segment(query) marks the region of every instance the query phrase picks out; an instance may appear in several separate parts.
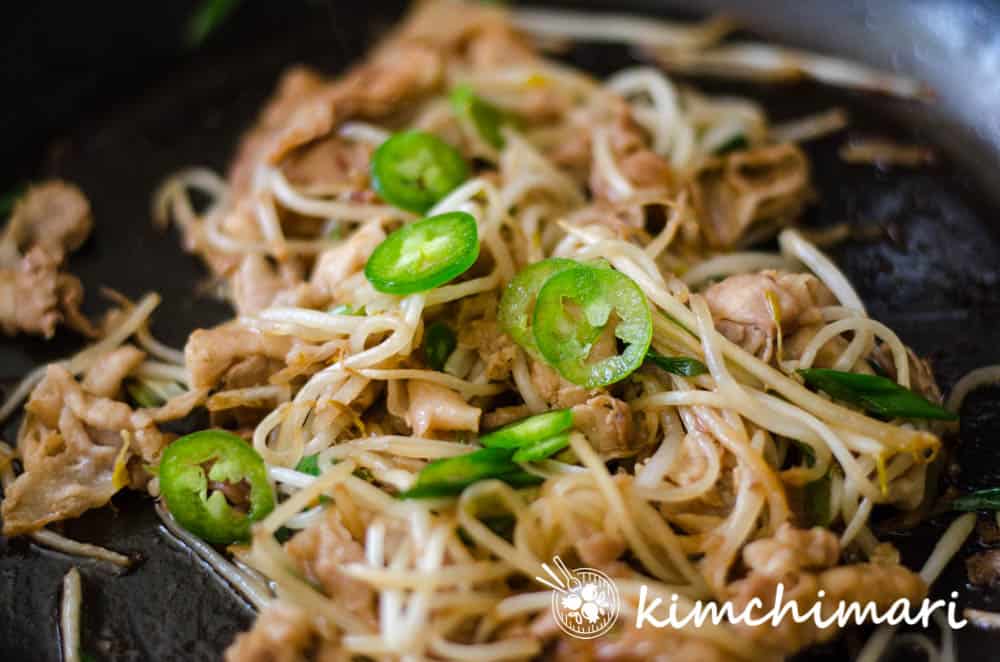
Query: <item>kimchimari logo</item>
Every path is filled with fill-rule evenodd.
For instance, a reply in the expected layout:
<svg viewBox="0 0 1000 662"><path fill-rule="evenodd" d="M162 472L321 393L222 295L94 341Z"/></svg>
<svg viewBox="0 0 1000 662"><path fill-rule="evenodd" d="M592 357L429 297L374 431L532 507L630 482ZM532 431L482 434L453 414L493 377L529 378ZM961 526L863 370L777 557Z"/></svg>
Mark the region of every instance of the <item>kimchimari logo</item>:
<svg viewBox="0 0 1000 662"><path fill-rule="evenodd" d="M552 589L552 612L559 627L568 635L581 639L593 639L610 631L617 621L620 613L621 601L617 587L610 577L599 570L588 568L569 569L559 556L554 556L553 563L560 572L559 576L546 563L541 565L550 578L535 577L536 580Z"/></svg>
<svg viewBox="0 0 1000 662"><path fill-rule="evenodd" d="M646 585L640 585L634 627L641 630L646 625L656 628L684 628L690 625L701 628L707 621L717 626L723 623L776 627L789 617L796 623L812 622L822 630L833 626L841 628L851 624L920 625L927 628L935 611L945 610L947 626L954 631L963 627L969 622L958 616L957 591L950 592L951 601L927 598L914 605L908 598L900 598L882 608L875 602L829 601L824 590L817 591L815 600L810 600L803 610L795 599L786 600L784 583L777 583L773 601L768 601L769 609L765 607L764 596L753 597L747 604L737 607L730 601L681 600L677 593L659 597L652 595ZM556 622L565 633L578 639L593 639L608 633L618 621L622 606L620 593L613 580L603 572L592 568L569 569L558 555L552 560L559 574L543 562L542 567L548 577L535 576L536 581L552 589L551 608ZM663 617L654 615L659 610Z"/></svg>

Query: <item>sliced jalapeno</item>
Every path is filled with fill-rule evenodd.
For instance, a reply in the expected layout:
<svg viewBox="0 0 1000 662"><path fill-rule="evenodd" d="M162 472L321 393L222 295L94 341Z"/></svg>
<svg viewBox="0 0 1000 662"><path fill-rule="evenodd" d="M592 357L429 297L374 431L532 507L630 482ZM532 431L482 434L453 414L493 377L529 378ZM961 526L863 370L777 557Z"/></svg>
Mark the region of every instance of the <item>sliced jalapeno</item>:
<svg viewBox="0 0 1000 662"><path fill-rule="evenodd" d="M466 212L450 212L417 221L404 226L392 233L374 250L365 266L365 276L378 291L393 294L407 294L428 290L443 284L463 273L474 264L479 254L478 228L475 219Z"/></svg>
<svg viewBox="0 0 1000 662"><path fill-rule="evenodd" d="M374 189L385 201L400 208L423 214L468 178L468 165L458 151L434 135L422 131L412 130L394 134L373 153L371 168L371 177Z"/></svg>
<svg viewBox="0 0 1000 662"><path fill-rule="evenodd" d="M261 519L273 510L275 503L273 488L268 480L265 463L255 450L238 436L219 430L207 430L187 435L171 443L164 451L159 469L160 490L169 511L183 528L212 544L226 544L249 540L251 523ZM245 495L245 503L230 505L225 493Z"/></svg>
<svg viewBox="0 0 1000 662"><path fill-rule="evenodd" d="M518 449L560 434L565 432L573 426L573 417L571 409L560 409L532 416L507 425L480 437L479 442L484 447L495 448Z"/></svg>
<svg viewBox="0 0 1000 662"><path fill-rule="evenodd" d="M640 289L630 278L614 270L583 266L553 274L545 283L538 295L533 318L533 330L535 341L545 360L570 382L589 388L601 387L621 380L641 365L647 353L652 336L652 322L648 302ZM608 324L613 323L612 314L617 318L613 335L624 343L623 352L592 362L588 360L594 344Z"/></svg>
<svg viewBox="0 0 1000 662"><path fill-rule="evenodd" d="M578 262L563 258L550 258L532 264L521 270L509 283L502 294L498 314L498 322L502 329L527 351L537 356L538 350L531 327L533 311L538 293L549 278L557 273L581 266Z"/></svg>

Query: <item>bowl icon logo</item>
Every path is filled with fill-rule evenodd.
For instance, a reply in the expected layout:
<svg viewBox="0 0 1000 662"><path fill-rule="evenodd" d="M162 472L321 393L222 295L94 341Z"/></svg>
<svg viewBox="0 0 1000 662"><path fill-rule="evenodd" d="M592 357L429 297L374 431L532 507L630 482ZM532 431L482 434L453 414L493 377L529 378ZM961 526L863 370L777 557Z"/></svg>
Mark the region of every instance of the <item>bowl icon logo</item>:
<svg viewBox="0 0 1000 662"><path fill-rule="evenodd" d="M592 639L607 633L616 623L620 613L620 595L611 577L600 571L592 568L580 568L570 571L558 556L553 559L553 563L560 572L556 573L546 564L541 564L549 578L535 577L539 581L552 589L551 607L556 622L565 633L578 639Z"/></svg>

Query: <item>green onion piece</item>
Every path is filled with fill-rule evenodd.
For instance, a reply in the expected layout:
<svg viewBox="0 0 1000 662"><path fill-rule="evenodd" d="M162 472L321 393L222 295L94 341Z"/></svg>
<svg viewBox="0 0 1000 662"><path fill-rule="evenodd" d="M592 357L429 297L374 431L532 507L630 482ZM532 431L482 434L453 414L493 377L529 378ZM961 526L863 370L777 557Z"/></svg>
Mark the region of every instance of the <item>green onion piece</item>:
<svg viewBox="0 0 1000 662"><path fill-rule="evenodd" d="M318 454L304 456L295 467L296 471L314 476L320 476L320 471L318 463Z"/></svg>
<svg viewBox="0 0 1000 662"><path fill-rule="evenodd" d="M0 218L7 216L12 212L17 202L24 194L27 188L27 184L19 184L0 196Z"/></svg>
<svg viewBox="0 0 1000 662"><path fill-rule="evenodd" d="M516 526L516 518L510 515L499 515L495 516L483 516L476 518L491 531L500 537L510 542L513 538L513 534ZM468 534L464 528L458 526L457 535L465 545L470 546L474 545L474 540Z"/></svg>
<svg viewBox="0 0 1000 662"><path fill-rule="evenodd" d="M715 155L722 155L730 152L744 150L750 147L748 139L744 134L737 134L714 150Z"/></svg>
<svg viewBox="0 0 1000 662"><path fill-rule="evenodd" d="M957 420L957 416L891 380L881 376L845 372L829 369L814 369L798 370L808 385L821 390L836 399L859 406L868 412L886 418L903 418Z"/></svg>
<svg viewBox="0 0 1000 662"><path fill-rule="evenodd" d="M458 151L434 135L422 131L412 130L394 134L373 153L371 168L371 176L373 188L383 200L402 209L423 214L468 178L468 165Z"/></svg>
<svg viewBox="0 0 1000 662"><path fill-rule="evenodd" d="M509 119L504 112L489 102L476 95L472 88L468 85L463 84L454 88L449 96L452 107L456 114L470 121L484 141L495 148L500 149L504 146L504 139L500 129L504 124L509 123Z"/></svg>
<svg viewBox="0 0 1000 662"><path fill-rule="evenodd" d="M569 433L562 433L562 434L530 444L517 450L512 459L516 463L539 461L551 457L569 446Z"/></svg>
<svg viewBox="0 0 1000 662"><path fill-rule="evenodd" d="M579 464L579 460L572 448L567 448L553 456L554 460L567 464Z"/></svg>
<svg viewBox="0 0 1000 662"><path fill-rule="evenodd" d="M560 409L532 416L507 425L482 436L478 442L483 446L489 448L519 449L561 434L569 430L573 424L573 415L571 409Z"/></svg>
<svg viewBox="0 0 1000 662"><path fill-rule="evenodd" d="M708 369L703 363L696 359L688 357L669 357L661 355L651 349L647 353L646 360L651 362L655 365L668 372L679 376L692 377L707 373Z"/></svg>
<svg viewBox="0 0 1000 662"><path fill-rule="evenodd" d="M511 486L517 488L532 487L544 482L543 478L519 468L518 470L508 474L499 477L499 479Z"/></svg>
<svg viewBox="0 0 1000 662"><path fill-rule="evenodd" d="M521 486L538 483L542 480L524 471L511 460L513 450L501 448L484 448L465 455L432 461L423 468L413 486L408 490L399 494L400 498L420 498L454 496L461 493L468 486L479 481L489 479L499 479L516 486Z"/></svg>
<svg viewBox="0 0 1000 662"><path fill-rule="evenodd" d="M271 512L275 505L274 491L268 479L266 465L255 449L240 437L221 430L207 430L187 435L169 444L163 453L159 473L161 494L169 510L180 526L210 543L222 545L249 540L251 525ZM227 483L232 486L247 486L247 513L232 507L223 492L209 486L218 483Z"/></svg>
<svg viewBox="0 0 1000 662"><path fill-rule="evenodd" d="M295 470L306 474L318 477L321 472L318 464L319 456L317 453L312 455L304 456L296 465ZM323 495L319 495L319 503L324 504L331 501L330 497ZM354 475L358 476L358 473L364 468L355 469Z"/></svg>
<svg viewBox="0 0 1000 662"><path fill-rule="evenodd" d="M1000 510L1000 488L990 488L977 491L959 498L954 499L951 503L952 510L966 511L989 510Z"/></svg>
<svg viewBox="0 0 1000 662"><path fill-rule="evenodd" d="M572 383L589 388L602 387L622 380L641 365L647 353L652 337L652 320L649 305L643 292L628 276L614 270L581 266L552 275L539 291L533 317L533 330L536 343L546 362ZM618 319L613 335L624 343L624 351L592 363L588 359L594 344L611 320L613 313Z"/></svg>
<svg viewBox="0 0 1000 662"><path fill-rule="evenodd" d="M128 393L133 402L140 407L147 408L159 407L166 401L153 391L144 381L130 379L125 381L125 386Z"/></svg>
<svg viewBox="0 0 1000 662"><path fill-rule="evenodd" d="M866 363L872 370L876 375L884 377L889 377L882 365L877 361L873 360L869 358L870 359L866 359Z"/></svg>
<svg viewBox="0 0 1000 662"><path fill-rule="evenodd" d="M242 0L205 0L189 19L186 30L186 39L189 47L198 47L223 23L227 20L239 5Z"/></svg>
<svg viewBox="0 0 1000 662"><path fill-rule="evenodd" d="M807 467L813 467L816 461L815 450L810 446L797 440L791 439L790 441L798 450L804 462Z"/></svg>
<svg viewBox="0 0 1000 662"><path fill-rule="evenodd" d="M533 313L538 293L549 278L557 273L580 266L580 263L564 258L550 258L529 265L520 271L505 288L500 301L498 313L498 324L517 343L529 353L536 357L540 356L531 327Z"/></svg>
<svg viewBox="0 0 1000 662"><path fill-rule="evenodd" d="M331 314L353 316L363 316L366 314L364 305L356 309L352 304L342 303L344 304L339 304L330 308L328 312Z"/></svg>
<svg viewBox="0 0 1000 662"><path fill-rule="evenodd" d="M80 649L78 654L80 662L97 662L97 658L92 654L81 649Z"/></svg>
<svg viewBox="0 0 1000 662"><path fill-rule="evenodd" d="M367 482L373 482L375 478L371 471L366 467L359 467L353 471L353 475L358 478ZM321 497L321 502L323 498L329 498L327 497Z"/></svg>
<svg viewBox="0 0 1000 662"><path fill-rule="evenodd" d="M476 220L466 212L449 212L408 224L391 233L373 252L366 263L364 272L367 279L380 292L401 295L429 290L444 284L465 272L474 264L479 254L479 240Z"/></svg>
<svg viewBox="0 0 1000 662"><path fill-rule="evenodd" d="M833 514L830 501L831 480L828 472L820 478L805 485L804 490L804 507L806 519L809 526L817 526L828 527L833 521Z"/></svg>
<svg viewBox="0 0 1000 662"><path fill-rule="evenodd" d="M439 321L429 325L425 331L423 349L429 366L434 370L439 371L443 370L445 364L457 345L457 339L455 334L447 324Z"/></svg>
<svg viewBox="0 0 1000 662"><path fill-rule="evenodd" d="M158 407L162 405L168 400L186 392L180 385L173 381L160 379L139 378L125 380L125 388L134 403L141 407Z"/></svg>

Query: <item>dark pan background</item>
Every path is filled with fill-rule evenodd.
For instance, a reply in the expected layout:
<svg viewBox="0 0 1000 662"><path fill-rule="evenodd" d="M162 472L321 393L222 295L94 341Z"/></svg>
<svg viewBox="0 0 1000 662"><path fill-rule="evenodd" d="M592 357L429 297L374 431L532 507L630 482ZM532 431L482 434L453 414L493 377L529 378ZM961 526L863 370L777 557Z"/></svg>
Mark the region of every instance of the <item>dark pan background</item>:
<svg viewBox="0 0 1000 662"><path fill-rule="evenodd" d="M156 232L149 223L150 195L163 176L191 163L223 170L239 135L251 122L281 70L292 62L309 62L331 73L341 70L401 13L403 3L389 0L249 2L197 53L183 49L181 33L193 1L72 3L45 0L0 8L3 29L0 117L0 192L24 180L59 175L80 184L92 201L97 222L94 235L70 263L87 288L87 311L101 311L100 286L111 286L134 298L154 289L164 296L153 329L165 341L179 347L191 329L219 322L230 313L226 305L194 294L206 271L178 247L176 234ZM755 86L698 82L709 91L734 91L756 97L778 120L840 104L852 112L850 135L875 135L933 143L944 155L937 166L913 170L847 166L835 156L844 134L808 145L820 198L805 218L814 227L843 221L885 229L884 241L848 242L832 251L876 316L919 352L931 356L944 388L974 366L1000 362L1000 241L997 218L1000 196L1000 86L994 69L1000 59L1000 6L973 0L724 1L666 2L641 0L625 3L562 3L684 16L726 7L757 33L797 45L809 45L916 74L933 85L942 98L932 107L805 85ZM141 565L118 577L96 563L79 562L84 578L83 648L101 660L213 660L252 619L252 611L192 555L160 531L148 498L121 494L111 506L66 525L67 534L142 557ZM57 631L60 582L72 559L0 536L0 662L60 660ZM967 399L960 442L953 454L962 466L947 479L961 490L1000 485L1000 389L984 389ZM81 345L71 334L61 333L50 344L27 338L0 339L0 385L6 390L31 367L69 354ZM889 533L913 568L919 566L950 517L945 513L914 532ZM962 605L1000 609L996 595L966 586L961 562L954 562L934 589L938 598L959 590ZM568 58L602 76L632 61L627 47L575 47ZM999 659L1000 637L968 628L958 634L962 662ZM864 634L855 631L801 659L842 660L858 650ZM14 438L13 420L3 429L6 440ZM982 548L970 541L962 556Z"/></svg>

